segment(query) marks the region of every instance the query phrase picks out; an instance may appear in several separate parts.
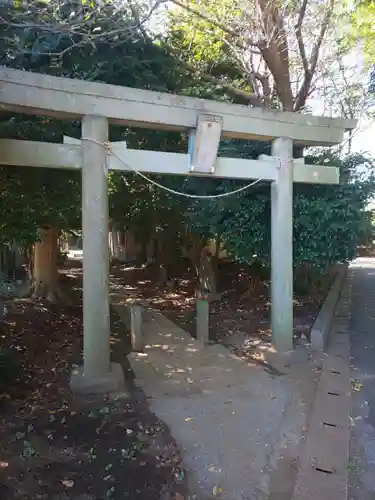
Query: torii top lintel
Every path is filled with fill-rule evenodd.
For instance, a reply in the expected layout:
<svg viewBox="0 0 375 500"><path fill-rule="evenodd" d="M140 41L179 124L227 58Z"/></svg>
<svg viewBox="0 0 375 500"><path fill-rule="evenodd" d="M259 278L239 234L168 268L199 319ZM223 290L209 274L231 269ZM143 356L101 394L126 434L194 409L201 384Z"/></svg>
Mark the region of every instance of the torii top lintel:
<svg viewBox="0 0 375 500"><path fill-rule="evenodd" d="M358 123L354 120L320 117L245 106L151 91L52 76L12 69L2 66L0 70L0 105L2 109L29 114L72 119L79 119L86 115L94 115L107 117L111 123L143 127L152 129L183 130L191 129L196 127L198 115L203 113L221 116L223 123L222 134L227 137L263 140L268 140L278 137L289 137L300 145L328 146L341 143L345 131L354 129Z"/></svg>

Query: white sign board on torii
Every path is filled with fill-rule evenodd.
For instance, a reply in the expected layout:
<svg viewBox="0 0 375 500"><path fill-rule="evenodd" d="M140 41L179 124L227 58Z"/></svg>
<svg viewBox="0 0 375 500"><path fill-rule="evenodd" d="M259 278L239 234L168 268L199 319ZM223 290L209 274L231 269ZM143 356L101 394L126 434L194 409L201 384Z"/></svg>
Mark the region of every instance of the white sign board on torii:
<svg viewBox="0 0 375 500"><path fill-rule="evenodd" d="M18 165L77 169L82 168L82 214L83 228L84 364L72 377L72 388L78 391L104 391L118 388L123 376L119 367L110 363L109 329L108 250L108 189L107 170L136 170L148 173L191 175L205 174L216 178L265 179L271 181L271 316L273 343L278 350L287 351L293 349L293 182L338 184L339 177L337 168L303 164L303 159L293 159L293 144L330 146L341 142L345 131L355 128L357 121L335 119L280 112L193 98L18 71L2 67L0 71L0 105L7 110L38 115L82 120L82 141L67 139L66 144L52 144L26 141L0 140L0 165ZM273 141L272 157L262 156L257 160L248 160L228 158L207 159L215 148L209 147L202 165L193 155L127 149L125 143L112 143L108 149L102 145L108 142L108 125L112 123L156 129L194 131L198 127L198 136L195 141L195 153L205 134L212 133L210 142L217 145L217 127L210 131L207 122L212 118L213 123L219 122L221 136ZM199 124L202 116L206 118L201 123L202 136Z"/></svg>

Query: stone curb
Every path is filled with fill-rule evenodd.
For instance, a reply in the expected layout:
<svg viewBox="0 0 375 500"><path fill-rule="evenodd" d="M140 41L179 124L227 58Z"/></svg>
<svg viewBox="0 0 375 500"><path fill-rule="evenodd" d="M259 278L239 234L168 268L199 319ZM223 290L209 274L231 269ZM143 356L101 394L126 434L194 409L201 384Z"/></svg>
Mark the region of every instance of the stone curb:
<svg viewBox="0 0 375 500"><path fill-rule="evenodd" d="M327 353L322 354L322 368L315 399L312 409L309 427L306 434L305 444L300 455L296 483L292 500L346 500L348 492L348 470L350 435L350 321L351 299L351 275L350 270L346 276L341 294L332 323L328 345Z"/></svg>
<svg viewBox="0 0 375 500"><path fill-rule="evenodd" d="M340 296L345 278L347 274L348 268L348 264L342 264L339 268L337 274L324 303L315 321L311 330L311 346L314 351L324 351L327 345L328 337L334 315Z"/></svg>

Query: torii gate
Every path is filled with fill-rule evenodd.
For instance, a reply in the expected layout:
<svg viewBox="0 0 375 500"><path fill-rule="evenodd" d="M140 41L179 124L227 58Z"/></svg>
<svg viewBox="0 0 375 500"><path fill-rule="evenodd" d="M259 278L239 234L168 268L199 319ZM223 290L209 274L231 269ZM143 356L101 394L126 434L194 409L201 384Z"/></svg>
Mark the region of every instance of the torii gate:
<svg viewBox="0 0 375 500"><path fill-rule="evenodd" d="M82 120L82 144L56 144L0 139L0 164L7 166L25 166L82 169L83 285L83 311L84 333L83 366L71 375L72 390L87 392L103 392L118 389L124 384L121 367L110 362L110 344L108 266L108 170L137 170L142 172L187 175L203 175L219 178L254 179L260 178L271 181L271 322L274 347L281 352L293 349L293 182L336 184L340 181L338 168L304 164L304 159L293 159L293 142L305 146L329 146L341 143L345 131L355 128L356 120L335 119L268 110L188 97L31 73L0 67L0 104L4 110L56 118ZM155 129L190 131L192 139L189 154L181 154L127 149L125 143L111 144L110 150L102 145L108 141L108 123ZM272 141L272 157L262 156L257 160L248 160L216 157L220 136Z"/></svg>

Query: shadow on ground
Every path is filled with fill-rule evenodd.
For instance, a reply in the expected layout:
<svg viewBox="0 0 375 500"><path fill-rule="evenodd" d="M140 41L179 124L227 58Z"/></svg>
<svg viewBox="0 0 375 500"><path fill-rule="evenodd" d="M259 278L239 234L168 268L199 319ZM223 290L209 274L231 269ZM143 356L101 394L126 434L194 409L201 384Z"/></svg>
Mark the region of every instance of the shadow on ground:
<svg viewBox="0 0 375 500"><path fill-rule="evenodd" d="M130 388L130 394L120 394L111 398L75 398L70 392L68 384L71 368L81 362L82 334L82 316L79 272L68 271L63 279L65 290L70 290L75 306L59 307L44 303L23 300L7 304L8 314L0 323L1 348L7 349L16 365L17 377L2 387L0 397L0 500L74 499L79 500L119 499L150 500L177 498L185 492L185 478L178 449L166 426L150 412L143 394ZM112 356L122 362L126 371L130 367L124 363L126 346L118 334L122 332L121 324L112 316Z"/></svg>

